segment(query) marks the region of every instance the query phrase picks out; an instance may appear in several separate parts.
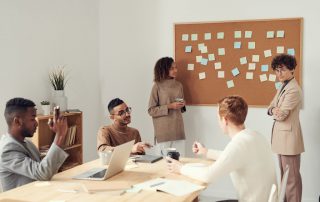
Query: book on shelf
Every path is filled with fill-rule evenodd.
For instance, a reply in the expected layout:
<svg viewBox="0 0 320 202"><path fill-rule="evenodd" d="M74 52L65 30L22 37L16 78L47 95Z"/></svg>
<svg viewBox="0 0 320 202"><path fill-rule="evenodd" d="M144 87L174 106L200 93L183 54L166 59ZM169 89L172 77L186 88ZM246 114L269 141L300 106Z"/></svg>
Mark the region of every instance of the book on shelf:
<svg viewBox="0 0 320 202"><path fill-rule="evenodd" d="M76 125L69 127L67 133L65 141L65 146L67 147L71 146L75 144L76 136L75 138L76 134L76 129L77 129Z"/></svg>

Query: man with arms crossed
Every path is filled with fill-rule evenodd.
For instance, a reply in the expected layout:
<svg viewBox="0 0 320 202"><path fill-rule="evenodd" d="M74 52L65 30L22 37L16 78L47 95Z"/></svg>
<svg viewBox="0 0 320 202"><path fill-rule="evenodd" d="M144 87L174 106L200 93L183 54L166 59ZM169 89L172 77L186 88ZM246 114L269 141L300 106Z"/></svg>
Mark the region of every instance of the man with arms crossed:
<svg viewBox="0 0 320 202"><path fill-rule="evenodd" d="M205 156L216 161L208 167L195 167L181 164L180 162L167 157L169 161L168 167L171 172L180 173L189 177L209 183L213 183L220 177L230 173L230 175L237 193L239 201L252 202L267 201L271 190L272 184L276 184L276 177L274 164L270 145L264 136L254 131L245 128L244 122L246 118L248 107L244 99L238 96L228 96L219 101L218 112L218 118L219 124L223 132L229 136L231 140L222 152L220 151L208 149L198 142L195 142L192 149L194 153Z"/></svg>
<svg viewBox="0 0 320 202"><path fill-rule="evenodd" d="M30 100L22 98L13 98L6 103L5 113L4 113L6 121L8 125L8 133L3 135L0 142L0 180L3 190L6 191L31 182L36 180L43 181L50 180L54 174L58 172L59 167L63 164L68 155L62 148L68 128L66 119L62 116L54 116L53 124L49 128L56 133L55 138L46 156L41 161L39 151L32 142L26 139L26 137L32 137L37 128L38 124L36 120L36 111L35 104Z"/></svg>

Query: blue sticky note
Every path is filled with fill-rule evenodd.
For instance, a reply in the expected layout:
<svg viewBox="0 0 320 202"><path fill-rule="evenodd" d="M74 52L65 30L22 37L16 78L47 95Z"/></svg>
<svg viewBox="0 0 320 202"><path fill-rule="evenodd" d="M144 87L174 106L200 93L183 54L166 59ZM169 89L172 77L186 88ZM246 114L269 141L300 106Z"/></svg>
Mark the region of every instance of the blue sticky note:
<svg viewBox="0 0 320 202"><path fill-rule="evenodd" d="M234 49L240 49L241 47L241 42L236 41L235 43L234 41Z"/></svg>
<svg viewBox="0 0 320 202"><path fill-rule="evenodd" d="M294 48L291 48L287 50L287 53L290 55L294 56L295 55L295 51Z"/></svg>
<svg viewBox="0 0 320 202"><path fill-rule="evenodd" d="M264 72L268 72L268 65L261 65L261 71Z"/></svg>
<svg viewBox="0 0 320 202"><path fill-rule="evenodd" d="M275 87L277 90L281 88L282 87L282 83L280 82L276 82L275 85Z"/></svg>
<svg viewBox="0 0 320 202"><path fill-rule="evenodd" d="M208 63L208 59L204 58L201 59L201 64L203 65L207 65Z"/></svg>
<svg viewBox="0 0 320 202"><path fill-rule="evenodd" d="M236 76L240 73L237 67L233 69L232 68L232 72L233 76Z"/></svg>
<svg viewBox="0 0 320 202"><path fill-rule="evenodd" d="M192 46L186 46L185 48L185 52L188 53L190 53L192 50Z"/></svg>

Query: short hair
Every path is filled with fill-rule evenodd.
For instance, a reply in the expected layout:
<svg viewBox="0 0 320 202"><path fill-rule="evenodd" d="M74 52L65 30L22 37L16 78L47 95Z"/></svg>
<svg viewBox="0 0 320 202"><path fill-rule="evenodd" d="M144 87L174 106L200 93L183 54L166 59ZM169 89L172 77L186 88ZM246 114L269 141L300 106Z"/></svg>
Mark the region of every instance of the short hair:
<svg viewBox="0 0 320 202"><path fill-rule="evenodd" d="M124 101L119 98L114 98L116 99L112 99L109 103L108 106L108 110L111 115L112 111L114 108L115 107L124 103Z"/></svg>
<svg viewBox="0 0 320 202"><path fill-rule="evenodd" d="M248 106L245 100L241 97L236 95L231 95L233 96L228 96L223 98L218 102L219 106L219 113L220 117L224 117L229 120L236 125L242 125L245 121L247 114L248 110Z"/></svg>
<svg viewBox="0 0 320 202"><path fill-rule="evenodd" d="M34 107L36 106L34 102L28 99L18 97L16 98L10 99L6 104L6 106L4 114L6 121L9 127L11 125L15 116L20 115L25 113L29 107Z"/></svg>
<svg viewBox="0 0 320 202"><path fill-rule="evenodd" d="M280 66L285 65L289 70L293 70L295 69L297 64L296 59L294 56L287 54L280 54L273 58L271 65L273 70L277 69Z"/></svg>
<svg viewBox="0 0 320 202"><path fill-rule="evenodd" d="M169 57L162 57L164 58L160 58L156 63L154 69L154 80L155 82L159 82L168 78L169 76L169 71L171 67L173 62L174 62L173 58Z"/></svg>

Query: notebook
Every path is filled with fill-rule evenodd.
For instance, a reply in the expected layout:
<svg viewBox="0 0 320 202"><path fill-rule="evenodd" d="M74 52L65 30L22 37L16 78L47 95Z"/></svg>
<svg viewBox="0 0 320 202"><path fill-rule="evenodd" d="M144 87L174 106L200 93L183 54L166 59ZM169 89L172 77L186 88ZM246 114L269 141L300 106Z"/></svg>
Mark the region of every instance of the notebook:
<svg viewBox="0 0 320 202"><path fill-rule="evenodd" d="M158 161L162 159L164 157L160 156L152 155L144 154L146 155L134 155L129 158L132 158L134 162L150 163L153 163Z"/></svg>

